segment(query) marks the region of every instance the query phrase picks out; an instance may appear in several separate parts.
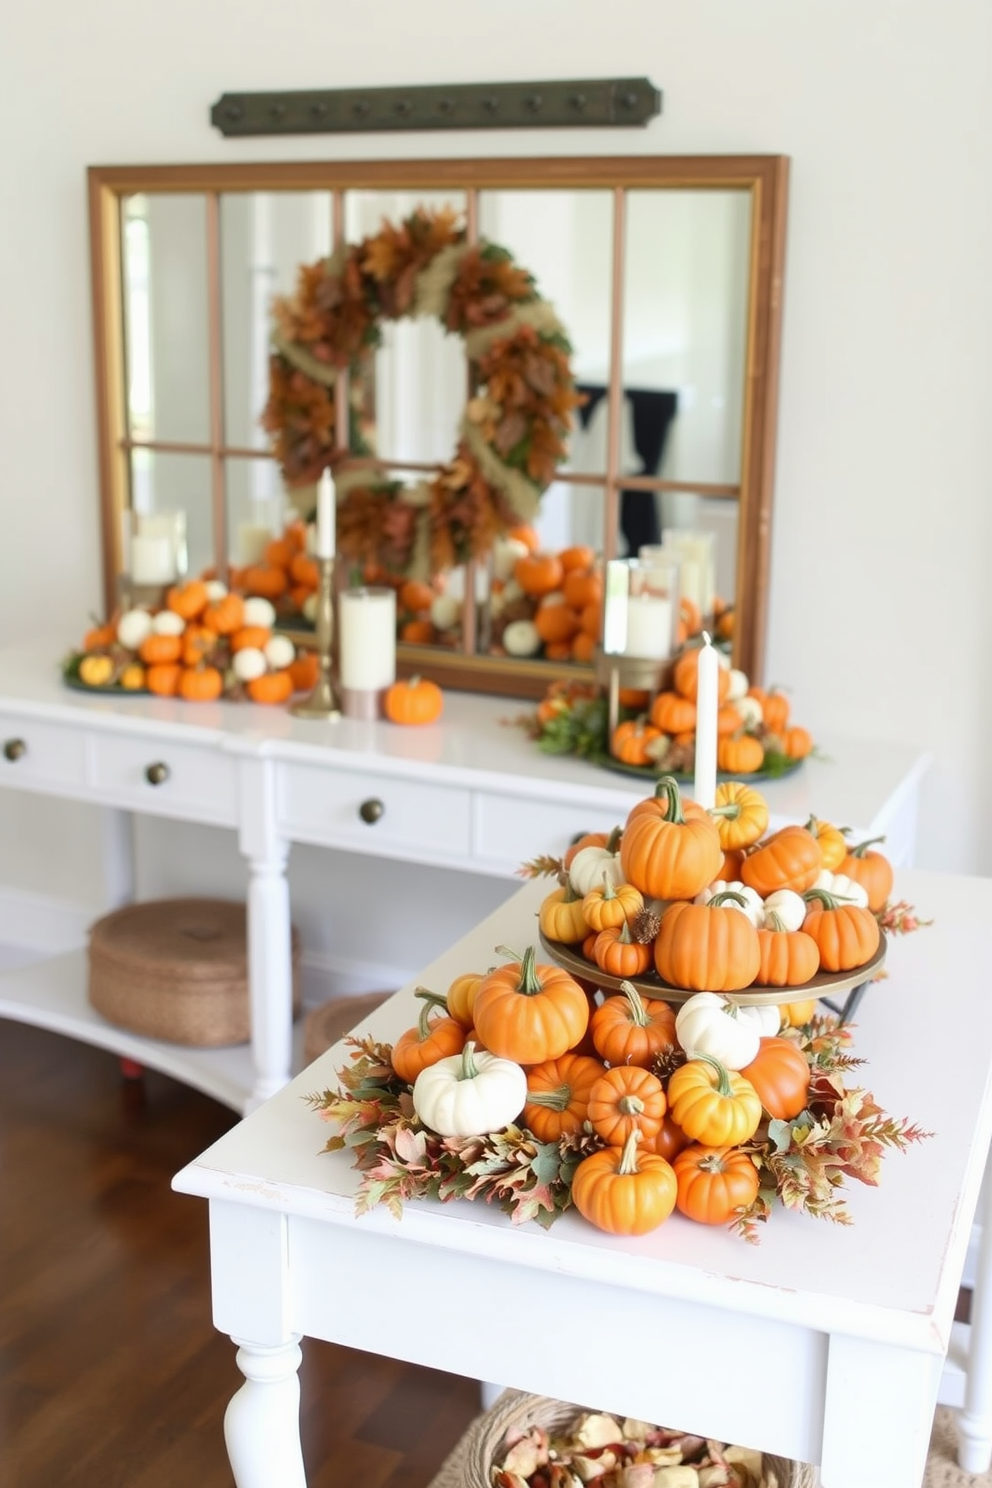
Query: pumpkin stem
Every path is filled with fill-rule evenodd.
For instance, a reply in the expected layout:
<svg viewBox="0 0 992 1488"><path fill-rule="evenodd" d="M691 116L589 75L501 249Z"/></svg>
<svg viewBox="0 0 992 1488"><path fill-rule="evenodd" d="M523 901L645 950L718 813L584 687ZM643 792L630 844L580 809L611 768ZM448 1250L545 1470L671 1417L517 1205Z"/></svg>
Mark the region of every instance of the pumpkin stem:
<svg viewBox="0 0 992 1488"><path fill-rule="evenodd" d="M467 1081L476 1079L480 1072L473 1056L476 1046L474 1041L470 1041L463 1046L461 1058L461 1069L457 1076L459 1081Z"/></svg>
<svg viewBox="0 0 992 1488"><path fill-rule="evenodd" d="M744 812L740 800L733 800L719 806L707 808L708 814L713 817L721 817L735 822Z"/></svg>
<svg viewBox="0 0 992 1488"><path fill-rule="evenodd" d="M642 1099L635 1095L625 1094L620 1097L618 1104L618 1109L625 1115L640 1115L644 1109L644 1103Z"/></svg>
<svg viewBox="0 0 992 1488"><path fill-rule="evenodd" d="M540 993L543 989L543 985L537 973L536 966L536 951L534 945L527 947L522 957L503 946L497 946L496 950L500 953L508 956L520 963L520 978L516 990L522 994L530 996Z"/></svg>
<svg viewBox="0 0 992 1488"><path fill-rule="evenodd" d="M681 793L677 782L672 775L660 777L654 792L654 799L665 798L666 802L665 820L677 824L684 824Z"/></svg>
<svg viewBox="0 0 992 1488"><path fill-rule="evenodd" d="M570 877L566 871L562 871L558 876L558 884L565 891L561 903L568 904L573 903L583 897L576 893L571 883Z"/></svg>
<svg viewBox="0 0 992 1488"><path fill-rule="evenodd" d="M774 932L787 932L787 926L777 910L766 910L764 928Z"/></svg>
<svg viewBox="0 0 992 1488"><path fill-rule="evenodd" d="M616 893L612 882L611 875L608 869L604 869L603 876L603 900L607 901L617 898Z"/></svg>
<svg viewBox="0 0 992 1488"><path fill-rule="evenodd" d="M553 1089L535 1092L528 1090L527 1099L527 1104L533 1104L559 1112L566 1110L570 1104L572 1092L570 1087L566 1082Z"/></svg>
<svg viewBox="0 0 992 1488"><path fill-rule="evenodd" d="M623 1147L619 1164L617 1168L617 1174L625 1176L632 1175L638 1173L637 1158L637 1145L641 1138L641 1133L635 1128L631 1132L625 1142Z"/></svg>
<svg viewBox="0 0 992 1488"><path fill-rule="evenodd" d="M863 858L870 847L877 843L882 843L886 840L884 834L867 840L855 846L849 847L848 851L850 855L859 858Z"/></svg>
<svg viewBox="0 0 992 1488"><path fill-rule="evenodd" d="M448 1012L446 997L419 986L415 991L415 996L424 1000L424 1004L418 1019L418 1029L420 1040L425 1040L430 1035L430 1014L434 1008L443 1008L446 1016Z"/></svg>
<svg viewBox="0 0 992 1488"><path fill-rule="evenodd" d="M825 910L835 910L843 904L848 902L822 888L813 887L806 891L802 896L807 903L818 900Z"/></svg>
<svg viewBox="0 0 992 1488"><path fill-rule="evenodd" d="M733 1093L728 1071L725 1065L709 1054L696 1052L691 1056L694 1061L705 1062L713 1067L717 1073L717 1082L716 1089L718 1094L725 1098L731 1097Z"/></svg>
<svg viewBox="0 0 992 1488"><path fill-rule="evenodd" d="M613 856L618 852L623 832L623 826L617 825L611 831L605 845L605 850Z"/></svg>
<svg viewBox="0 0 992 1488"><path fill-rule="evenodd" d="M742 908L747 908L747 899L741 894L732 890L724 890L712 896L707 902L706 907L718 907L727 901L735 903Z"/></svg>
<svg viewBox="0 0 992 1488"><path fill-rule="evenodd" d="M629 980L622 980L620 990L626 998L630 1009L630 1021L634 1024L641 1027L647 1027L650 1023L643 1001L636 987Z"/></svg>

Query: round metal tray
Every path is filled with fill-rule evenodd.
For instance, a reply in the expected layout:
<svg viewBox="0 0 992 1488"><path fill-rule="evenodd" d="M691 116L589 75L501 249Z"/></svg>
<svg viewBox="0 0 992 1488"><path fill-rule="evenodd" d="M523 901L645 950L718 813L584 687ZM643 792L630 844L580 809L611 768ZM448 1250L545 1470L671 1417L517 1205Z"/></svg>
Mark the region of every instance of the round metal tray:
<svg viewBox="0 0 992 1488"><path fill-rule="evenodd" d="M736 1002L744 1006L780 1005L841 994L852 990L871 980L883 966L886 954L886 936L882 933L877 951L869 961L851 971L840 973L819 972L803 985L789 987L775 987L753 984L745 989L726 994ZM624 979L602 971L570 946L549 939L539 931L541 945L550 958L576 978L595 985L605 992L619 992ZM672 1003L683 1003L696 994L696 989L676 988L665 981L654 971L637 978L628 979L643 996Z"/></svg>
<svg viewBox="0 0 992 1488"><path fill-rule="evenodd" d="M732 782L747 784L774 781L792 775L805 763L800 759L773 769L747 773L718 772L716 777L717 783ZM649 785L657 784L658 780L667 773L663 768L630 765L611 756L599 760L601 767L607 770L642 780ZM671 776L680 784L694 784L694 773L675 773Z"/></svg>

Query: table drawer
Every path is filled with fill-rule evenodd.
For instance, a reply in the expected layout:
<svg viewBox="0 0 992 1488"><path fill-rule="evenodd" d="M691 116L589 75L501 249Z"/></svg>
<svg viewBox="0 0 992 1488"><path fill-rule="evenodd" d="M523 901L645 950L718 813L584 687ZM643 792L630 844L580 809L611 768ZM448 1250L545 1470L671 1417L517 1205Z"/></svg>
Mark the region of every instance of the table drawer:
<svg viewBox="0 0 992 1488"><path fill-rule="evenodd" d="M0 713L0 784L8 784L16 788L37 789L69 794L83 794L85 790L85 756L82 736L73 729L5 711Z"/></svg>
<svg viewBox="0 0 992 1488"><path fill-rule="evenodd" d="M147 813L192 819L232 827L237 823L237 781L234 761L214 749L164 740L90 734L88 741L91 785L101 801Z"/></svg>
<svg viewBox="0 0 992 1488"><path fill-rule="evenodd" d="M475 814L475 857L514 873L522 863L540 855L561 856L576 836L585 832L610 831L624 820L624 814L599 807L591 809L577 804L564 804L536 801L479 792L476 797Z"/></svg>
<svg viewBox="0 0 992 1488"><path fill-rule="evenodd" d="M323 845L351 847L374 854L410 857L420 861L465 862L470 850L470 792L460 788L390 778L372 773L330 770L303 765L285 765L281 771L278 796L279 830L290 839Z"/></svg>

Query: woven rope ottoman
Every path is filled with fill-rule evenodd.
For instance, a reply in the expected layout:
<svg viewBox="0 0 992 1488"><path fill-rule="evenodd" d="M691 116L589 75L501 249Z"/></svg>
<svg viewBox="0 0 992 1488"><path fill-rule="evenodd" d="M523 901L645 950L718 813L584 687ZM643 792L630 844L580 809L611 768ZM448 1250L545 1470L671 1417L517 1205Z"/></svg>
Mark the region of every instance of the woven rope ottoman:
<svg viewBox="0 0 992 1488"><path fill-rule="evenodd" d="M245 1043L251 1038L247 967L247 917L244 903L206 898L185 898L142 902L127 906L98 919L90 928L88 954L88 1000L95 1010L115 1025L152 1038L185 1045L209 1047ZM298 937L294 928L292 935L294 1016L299 1010L298 967Z"/></svg>

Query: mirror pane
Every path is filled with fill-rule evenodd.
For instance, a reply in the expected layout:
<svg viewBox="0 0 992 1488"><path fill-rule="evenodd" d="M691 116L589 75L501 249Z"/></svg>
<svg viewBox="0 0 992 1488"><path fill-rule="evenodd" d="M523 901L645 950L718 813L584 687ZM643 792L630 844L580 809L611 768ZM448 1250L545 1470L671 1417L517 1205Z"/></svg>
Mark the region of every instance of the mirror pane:
<svg viewBox="0 0 992 1488"><path fill-rule="evenodd" d="M202 444L209 438L209 363L206 198L202 195L133 194L122 199L124 311L128 419L132 438Z"/></svg>
<svg viewBox="0 0 992 1488"><path fill-rule="evenodd" d="M223 194L220 209L225 441L229 447L268 449L268 438L258 422L268 396L268 368L272 300L295 291L300 267L328 256L332 240L332 198L329 192L250 192Z"/></svg>
<svg viewBox="0 0 992 1488"><path fill-rule="evenodd" d="M130 465L132 524L131 553L132 578L138 583L162 583L187 574L197 574L214 563L211 487L211 461L209 456L137 449L132 451Z"/></svg>
<svg viewBox="0 0 992 1488"><path fill-rule="evenodd" d="M575 380L587 394L587 404L576 412L566 469L582 474L600 473L605 469L606 447L600 420L590 429L589 416L606 386L609 372L612 262L612 198L607 190L487 190L479 193L479 234L508 249L518 264L534 276L539 294L552 304L572 346L572 363ZM542 547L554 552L577 543L590 544L598 553L603 541L603 487L555 481L545 492L535 524Z"/></svg>
<svg viewBox="0 0 992 1488"><path fill-rule="evenodd" d="M266 545L272 540L282 536L289 517L284 489L275 460L230 457L225 461L226 515L229 564L238 567L261 562Z"/></svg>
<svg viewBox="0 0 992 1488"><path fill-rule="evenodd" d="M384 460L438 463L450 460L456 447L458 427L467 397L466 364L460 338L447 334L436 317L385 321L381 327L381 343L362 376L359 420L362 436L370 452ZM385 222L394 227L419 208L434 212L451 211L461 223L465 219L466 197L464 192L347 191L344 200L345 240L351 244L378 233Z"/></svg>
<svg viewBox="0 0 992 1488"><path fill-rule="evenodd" d="M639 471L689 483L737 483L740 479L749 284L751 197L746 190L631 190L627 195L623 353L624 387L630 401Z"/></svg>

